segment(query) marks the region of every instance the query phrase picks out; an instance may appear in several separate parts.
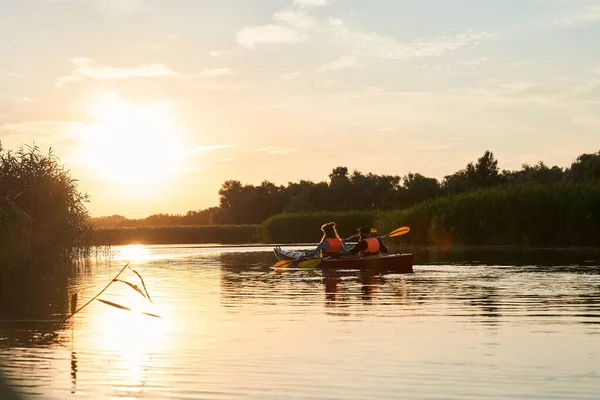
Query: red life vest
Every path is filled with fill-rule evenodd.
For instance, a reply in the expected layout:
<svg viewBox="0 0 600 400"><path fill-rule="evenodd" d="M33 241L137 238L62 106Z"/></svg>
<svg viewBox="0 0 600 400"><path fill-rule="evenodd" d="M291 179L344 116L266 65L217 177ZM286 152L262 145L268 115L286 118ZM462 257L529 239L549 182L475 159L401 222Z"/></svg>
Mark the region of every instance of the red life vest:
<svg viewBox="0 0 600 400"><path fill-rule="evenodd" d="M376 238L366 238L362 240L367 243L367 249L363 251L361 251L360 255L363 256L367 255L378 254L380 249L380 245L378 239Z"/></svg>
<svg viewBox="0 0 600 400"><path fill-rule="evenodd" d="M329 245L327 249L323 250L322 251L322 256L330 255L335 254L339 254L341 250L342 246L342 242L340 239L336 238L326 238L325 241L327 241L328 245Z"/></svg>

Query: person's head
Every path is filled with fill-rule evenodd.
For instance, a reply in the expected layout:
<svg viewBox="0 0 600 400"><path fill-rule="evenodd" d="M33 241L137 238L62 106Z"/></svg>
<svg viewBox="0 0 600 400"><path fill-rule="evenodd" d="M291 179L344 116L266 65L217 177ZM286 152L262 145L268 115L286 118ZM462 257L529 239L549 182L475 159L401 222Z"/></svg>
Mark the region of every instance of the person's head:
<svg viewBox="0 0 600 400"><path fill-rule="evenodd" d="M328 222L330 223L323 224L321 227L322 233L323 231L323 236L322 240L326 239L327 238L336 238L340 239L335 226L335 222Z"/></svg>
<svg viewBox="0 0 600 400"><path fill-rule="evenodd" d="M361 240L363 238L369 238L371 229L369 227L365 226L361 226L358 230Z"/></svg>

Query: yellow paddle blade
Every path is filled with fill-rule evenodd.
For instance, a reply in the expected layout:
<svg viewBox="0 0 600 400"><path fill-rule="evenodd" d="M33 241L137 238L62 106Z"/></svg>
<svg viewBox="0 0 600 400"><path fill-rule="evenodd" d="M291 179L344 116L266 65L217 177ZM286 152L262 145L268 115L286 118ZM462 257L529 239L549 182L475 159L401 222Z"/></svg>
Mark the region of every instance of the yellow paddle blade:
<svg viewBox="0 0 600 400"><path fill-rule="evenodd" d="M321 260L322 259L311 259L313 260L308 260L300 262L298 265L299 268L314 268L320 264Z"/></svg>
<svg viewBox="0 0 600 400"><path fill-rule="evenodd" d="M296 260L290 259L288 260L283 260L279 261L273 265L274 267L279 268L287 267L290 264Z"/></svg>
<svg viewBox="0 0 600 400"><path fill-rule="evenodd" d="M410 227L406 226L402 227L401 227L391 232L388 236L389 237L395 237L403 235L409 232L410 231Z"/></svg>
<svg viewBox="0 0 600 400"><path fill-rule="evenodd" d="M377 233L377 230L374 228L370 228L370 233Z"/></svg>

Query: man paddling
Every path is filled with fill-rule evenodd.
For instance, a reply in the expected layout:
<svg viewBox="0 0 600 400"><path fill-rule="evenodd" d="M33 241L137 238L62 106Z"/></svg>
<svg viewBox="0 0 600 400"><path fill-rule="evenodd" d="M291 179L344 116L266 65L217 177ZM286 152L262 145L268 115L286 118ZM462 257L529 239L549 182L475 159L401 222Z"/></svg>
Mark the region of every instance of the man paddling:
<svg viewBox="0 0 600 400"><path fill-rule="evenodd" d="M363 226L358 229L359 235L359 242L346 254L354 255L358 253L360 256L375 255L381 252L388 253L389 251L386 245L382 241L379 237L371 238L370 228Z"/></svg>

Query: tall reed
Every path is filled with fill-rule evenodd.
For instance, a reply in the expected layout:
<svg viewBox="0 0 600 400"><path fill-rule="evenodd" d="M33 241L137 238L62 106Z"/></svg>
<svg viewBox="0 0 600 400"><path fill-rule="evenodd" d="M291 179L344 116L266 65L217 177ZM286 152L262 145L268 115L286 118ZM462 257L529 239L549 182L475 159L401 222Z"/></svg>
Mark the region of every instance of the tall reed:
<svg viewBox="0 0 600 400"><path fill-rule="evenodd" d="M562 246L600 246L600 182L588 182L586 183L566 183L533 185L529 186L501 187L444 197L422 203L409 209L385 212L378 221L378 225L386 227L401 225L411 226L411 232L403 239L405 243L417 245L456 246L457 245L506 245L547 247Z"/></svg>
<svg viewBox="0 0 600 400"><path fill-rule="evenodd" d="M60 164L51 149L47 155L42 154L37 146L23 146L15 152L4 149L0 142L0 269L9 265L21 265L44 259L46 266L49 259L59 262L70 261L78 257L87 256L91 229L88 212L84 203L88 201L88 196L79 192L75 179Z"/></svg>
<svg viewBox="0 0 600 400"><path fill-rule="evenodd" d="M367 211L345 211L343 212L288 213L278 214L268 219L259 226L259 238L261 242L272 243L314 243L320 241L322 234L320 228L322 224L332 221L336 223L336 228L339 234L342 238L353 235L358 227L363 225L371 227L374 222L376 213Z"/></svg>

